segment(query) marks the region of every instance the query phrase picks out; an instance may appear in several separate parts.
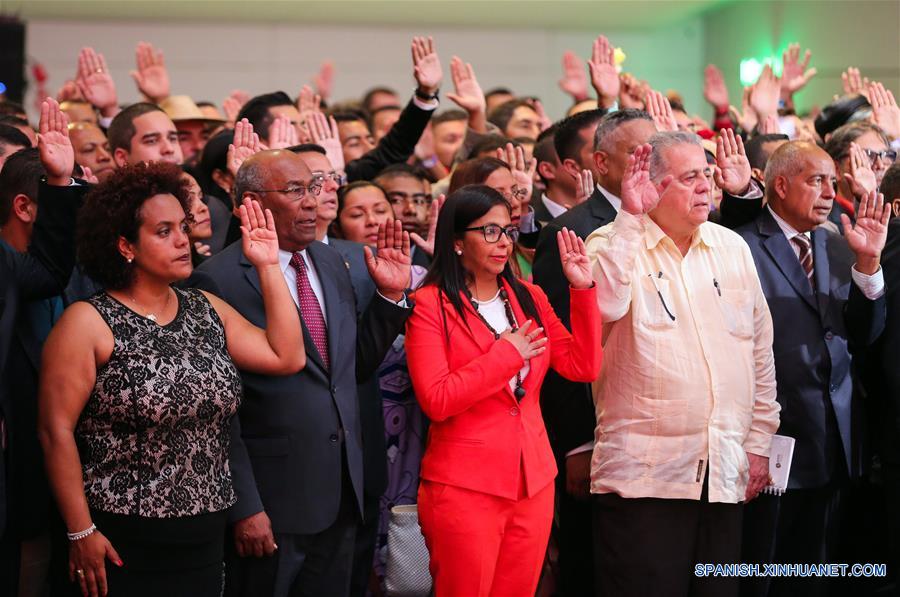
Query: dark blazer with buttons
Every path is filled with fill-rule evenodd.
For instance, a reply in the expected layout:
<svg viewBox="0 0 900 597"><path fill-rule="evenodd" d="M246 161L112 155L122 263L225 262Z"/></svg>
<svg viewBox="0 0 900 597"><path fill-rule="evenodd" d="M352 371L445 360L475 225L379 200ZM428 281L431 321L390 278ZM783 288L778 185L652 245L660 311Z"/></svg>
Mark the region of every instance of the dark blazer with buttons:
<svg viewBox="0 0 900 597"><path fill-rule="evenodd" d="M24 399L34 400L34 396L24 396L20 391L24 379L16 379L16 384L11 383L14 376L18 378L36 373L41 346L18 334L22 305L28 301L46 298L62 294L75 263L74 230L75 216L86 186L56 187L40 183L38 199L41 208L34 227L31 246L26 254L0 250L0 417L5 420L7 434L14 435L19 424L15 416L22 410L13 407L13 401ZM4 534L7 517L7 482L18 483L17 479L10 479L5 468L9 460L19 461L19 456L12 452L15 446L9 445L10 453L4 455L4 448L0 445L0 537ZM27 355L17 355L26 358L36 366L33 371L23 370L14 363L23 359L10 359L12 350L23 350ZM13 512L14 517L21 514Z"/></svg>
<svg viewBox="0 0 900 597"><path fill-rule="evenodd" d="M586 201L558 216L542 228L537 246L533 268L533 281L545 292L552 307L566 327L571 329L570 320L569 285L562 271L556 235L564 227L574 231L582 239L613 220L617 213L606 197L598 188ZM551 369L547 373L541 388L541 407L549 438L557 460L562 461L566 452L593 440L596 420L590 384L569 381Z"/></svg>
<svg viewBox="0 0 900 597"><path fill-rule="evenodd" d="M773 348L776 368L777 398L781 406L779 434L794 437L796 442L788 488L820 488L832 480L841 457L851 478L859 473L862 414L855 398L851 372L852 353L860 353L875 342L885 328L886 297L868 301L850 277L855 257L842 236L821 227L811 233L814 268L814 290L789 242L768 209L764 209L755 221L736 230L749 245L772 316L774 331Z"/></svg>
<svg viewBox="0 0 900 597"><path fill-rule="evenodd" d="M387 487L387 462L384 429L382 399L377 377L373 375L368 379L359 381L358 385L360 417L362 432L364 471L364 493L371 498L378 499ZM376 293L375 285L367 269L362 244L346 240L329 238L329 245L333 247L341 254L351 279L357 304L357 313L360 318Z"/></svg>
<svg viewBox="0 0 900 597"><path fill-rule="evenodd" d="M358 508L361 513L364 474L362 434L357 381L371 378L396 336L401 332L411 310L376 297L358 319L357 301L347 266L338 250L316 241L306 249L321 282L325 300L331 370L326 370L304 323L303 329L307 363L305 369L294 375L275 377L242 372L244 399L232 425L230 463L237 500L229 516L235 521L265 510L276 533L313 534L328 528L337 518L341 500L342 461L344 457ZM233 244L203 263L194 274L194 285L216 293L256 326L265 327L265 314L256 270L242 254L240 244Z"/></svg>

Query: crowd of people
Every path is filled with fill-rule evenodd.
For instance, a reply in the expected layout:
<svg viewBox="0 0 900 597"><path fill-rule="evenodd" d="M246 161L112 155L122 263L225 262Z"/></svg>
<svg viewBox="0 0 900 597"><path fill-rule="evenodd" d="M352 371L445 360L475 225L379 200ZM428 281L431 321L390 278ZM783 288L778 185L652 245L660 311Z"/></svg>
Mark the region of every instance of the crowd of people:
<svg viewBox="0 0 900 597"><path fill-rule="evenodd" d="M122 106L102 53L82 48L74 78L42 101L36 129L20 104L0 100L0 593L20 596L385 596L390 558L428 568L423 593L441 596L804 596L898 592L900 557L900 291L900 164L900 110L891 91L849 67L832 102L811 112L798 112L793 98L817 72L795 43L784 54L780 78L767 66L734 107L719 68L706 67L703 92L713 119L688 114L677 91L662 92L615 65L615 47L601 34L587 62L567 51L559 88L573 99L569 112L550 117L539 100L502 87L483 91L473 65L453 56L448 87L434 39L412 39L412 97L378 86L347 102L331 97L335 70L329 63L299 94L234 92L220 104L173 93L161 51L138 43L133 79L145 101ZM698 564L825 564L884 562L887 576L869 579L698 573ZM389 539L392 507L416 505L427 557ZM795 440L786 490L768 492L774 435Z"/></svg>

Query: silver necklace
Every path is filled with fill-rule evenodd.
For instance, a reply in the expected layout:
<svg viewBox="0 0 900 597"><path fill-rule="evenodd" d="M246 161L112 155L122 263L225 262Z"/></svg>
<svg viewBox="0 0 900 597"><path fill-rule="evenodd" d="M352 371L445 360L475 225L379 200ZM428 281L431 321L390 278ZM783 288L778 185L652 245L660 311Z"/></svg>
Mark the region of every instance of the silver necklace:
<svg viewBox="0 0 900 597"><path fill-rule="evenodd" d="M158 321L158 317L156 313L148 312L143 314L144 317L155 323ZM162 308L162 312L166 310L170 302L171 296L171 291L167 291L166 300ZM144 310L141 304L135 299L133 295L129 293L129 297L132 302L142 311Z"/></svg>

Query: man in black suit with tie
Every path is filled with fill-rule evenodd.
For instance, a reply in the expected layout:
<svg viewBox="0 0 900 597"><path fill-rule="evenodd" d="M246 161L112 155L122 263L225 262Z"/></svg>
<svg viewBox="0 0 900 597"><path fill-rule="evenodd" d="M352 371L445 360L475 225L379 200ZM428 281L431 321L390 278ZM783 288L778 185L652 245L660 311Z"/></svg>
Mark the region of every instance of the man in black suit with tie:
<svg viewBox="0 0 900 597"><path fill-rule="evenodd" d="M360 319L348 269L338 251L316 241L316 197L321 187L301 157L288 151L265 151L250 157L240 168L236 182L236 198L253 198L272 211L281 250L281 267L301 311L308 364L299 374L278 378L243 374L244 399L233 427L230 460L238 501L232 509L236 555L227 561L226 593L230 595L348 595L356 530L362 514L364 473L358 383L370 378L409 316L404 294L410 275L409 240L398 222L383 233L377 257L366 251L367 266L378 292ZM218 294L253 323L265 323L256 275L233 245L204 263L195 275L199 285Z"/></svg>
<svg viewBox="0 0 900 597"><path fill-rule="evenodd" d="M6 524L13 517L21 524L23 517L21 509L14 510L13 506L26 507L26 503L8 504L9 494L24 481L12 477L12 473L22 469L22 455L16 452L22 445L20 441L12 442L12 438L27 437L28 417L23 415L33 406L23 402L34 399L36 366L31 372L22 367L24 358L37 359L41 345L24 329L23 322L29 302L60 295L67 283L75 262L75 217L85 187L74 184L70 176L74 165L74 151L68 137L66 118L54 100L48 99L42 104L39 147L41 162L46 173L45 181L38 183L36 217L27 252L0 249L0 594L15 594L17 589L19 529ZM1 211L14 208L16 197L11 195ZM30 424L32 435L37 436L33 418Z"/></svg>
<svg viewBox="0 0 900 597"><path fill-rule="evenodd" d="M747 506L744 513L744 561L818 564L834 562L844 495L851 480L859 477L862 419L861 406L854 394L852 355L866 351L884 330L886 314L885 285L879 261L885 242L890 208L873 192L863 200L854 225L843 216L844 237L820 226L827 221L835 196L836 173L832 158L812 143L792 142L780 146L771 157L764 172L767 204L755 221L736 230L749 245L773 320L777 394L781 409L780 434L796 439L787 492L782 497L762 496ZM826 595L829 586L825 579L781 578L773 580L772 592L779 595ZM744 595L767 594L768 583L753 578L741 588Z"/></svg>

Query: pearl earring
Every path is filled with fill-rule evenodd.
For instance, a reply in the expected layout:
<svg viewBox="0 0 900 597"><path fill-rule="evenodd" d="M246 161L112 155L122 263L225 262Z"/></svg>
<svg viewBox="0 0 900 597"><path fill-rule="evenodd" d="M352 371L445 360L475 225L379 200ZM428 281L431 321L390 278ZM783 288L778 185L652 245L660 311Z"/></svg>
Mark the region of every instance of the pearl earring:
<svg viewBox="0 0 900 597"><path fill-rule="evenodd" d="M126 260L128 264L132 263L133 259L132 257L128 257Z"/></svg>
<svg viewBox="0 0 900 597"><path fill-rule="evenodd" d="M462 254L462 250L460 249L456 249L456 251L455 251L458 256L461 256Z"/></svg>

